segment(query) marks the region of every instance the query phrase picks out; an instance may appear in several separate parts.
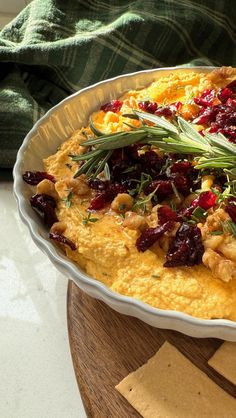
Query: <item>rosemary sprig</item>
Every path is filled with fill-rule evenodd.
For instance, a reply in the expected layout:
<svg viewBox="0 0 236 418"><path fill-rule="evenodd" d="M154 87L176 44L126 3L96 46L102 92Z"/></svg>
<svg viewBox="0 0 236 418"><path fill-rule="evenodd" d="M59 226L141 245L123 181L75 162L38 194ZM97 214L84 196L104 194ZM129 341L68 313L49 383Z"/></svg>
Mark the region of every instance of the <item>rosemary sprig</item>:
<svg viewBox="0 0 236 418"><path fill-rule="evenodd" d="M127 114L125 116L131 118L139 119L142 127L129 130L105 135L98 131L90 121L90 127L97 138L91 138L80 144L91 149L83 155L71 155L72 161L85 161L73 177L76 177L84 173L88 176L96 177L104 168L112 154L113 150L121 148L137 143L151 145L168 153L189 154L194 155L195 169L216 168L226 169L231 179L236 179L236 145L231 143L221 134L210 134L207 130L204 137L195 130L194 125L179 117L173 122L168 121L163 117L135 110L131 115Z"/></svg>

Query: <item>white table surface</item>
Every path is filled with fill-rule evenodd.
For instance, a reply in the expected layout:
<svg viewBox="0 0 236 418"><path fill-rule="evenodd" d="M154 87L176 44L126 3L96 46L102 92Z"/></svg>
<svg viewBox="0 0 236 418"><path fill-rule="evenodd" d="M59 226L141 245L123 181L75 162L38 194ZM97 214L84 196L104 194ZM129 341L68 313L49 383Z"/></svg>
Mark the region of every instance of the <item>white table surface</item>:
<svg viewBox="0 0 236 418"><path fill-rule="evenodd" d="M12 193L12 181L0 181L0 188L0 289L0 418L82 418L86 417L75 378L69 346L67 328L66 305L67 279L56 270L47 258L34 244L26 227L19 218L14 197Z"/></svg>

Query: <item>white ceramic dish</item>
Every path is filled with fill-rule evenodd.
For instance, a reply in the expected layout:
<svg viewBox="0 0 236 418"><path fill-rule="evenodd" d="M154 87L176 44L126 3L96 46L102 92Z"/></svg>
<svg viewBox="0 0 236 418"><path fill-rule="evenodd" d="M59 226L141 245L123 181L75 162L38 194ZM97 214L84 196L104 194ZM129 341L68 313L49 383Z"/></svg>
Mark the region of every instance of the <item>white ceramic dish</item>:
<svg viewBox="0 0 236 418"><path fill-rule="evenodd" d="M149 70L121 76L101 82L80 91L67 98L49 111L44 117L39 120L26 137L17 155L17 161L14 168L14 192L17 200L20 216L29 229L33 240L40 249L47 254L52 263L68 278L72 279L81 289L91 296L101 300L120 313L134 316L155 327L173 329L195 337L215 337L231 341L236 341L236 322L221 319L209 320L201 320L179 312L154 308L134 298L123 296L112 291L103 284L97 281L86 274L74 263L67 258L58 247L48 239L48 231L41 222L29 204L29 198L33 193L31 187L22 180L22 174L27 170L43 170L42 160L56 151L57 147L71 135L74 131L87 123L90 114L106 102L121 95L128 90L144 87L158 77L170 71L178 72L180 69L165 68L165 69ZM197 71L209 72L210 67L198 67Z"/></svg>

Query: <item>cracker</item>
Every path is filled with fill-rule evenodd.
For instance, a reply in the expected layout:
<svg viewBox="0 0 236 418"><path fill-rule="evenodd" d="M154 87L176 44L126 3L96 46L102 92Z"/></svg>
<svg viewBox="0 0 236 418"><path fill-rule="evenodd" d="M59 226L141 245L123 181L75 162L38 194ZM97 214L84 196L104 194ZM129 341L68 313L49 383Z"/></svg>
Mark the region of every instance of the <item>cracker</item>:
<svg viewBox="0 0 236 418"><path fill-rule="evenodd" d="M236 343L230 342L224 342L211 358L208 362L208 364L223 376L234 384L236 385Z"/></svg>
<svg viewBox="0 0 236 418"><path fill-rule="evenodd" d="M171 344L165 342L158 352L144 365L134 372L130 374L115 387L144 418L221 418L225 417L230 418L236 418L236 400L218 386L204 373L194 365Z"/></svg>

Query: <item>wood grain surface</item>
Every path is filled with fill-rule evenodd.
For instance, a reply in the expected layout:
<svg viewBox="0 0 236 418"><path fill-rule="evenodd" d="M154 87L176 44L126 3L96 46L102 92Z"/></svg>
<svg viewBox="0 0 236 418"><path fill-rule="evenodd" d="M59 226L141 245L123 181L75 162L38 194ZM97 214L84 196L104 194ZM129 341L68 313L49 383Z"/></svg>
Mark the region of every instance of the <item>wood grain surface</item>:
<svg viewBox="0 0 236 418"><path fill-rule="evenodd" d="M173 344L187 357L219 385L230 394L236 397L236 387L208 366L207 361L221 344L222 340L212 339L195 339L174 331L157 329L150 326L135 318L117 313L103 303L88 296L79 289L71 280L68 287L68 298L67 302L68 316L68 327L70 344L75 373L87 415L91 418L136 418L141 417L115 389L115 385L119 383L123 378L143 364L156 353L159 348L166 340Z"/></svg>

